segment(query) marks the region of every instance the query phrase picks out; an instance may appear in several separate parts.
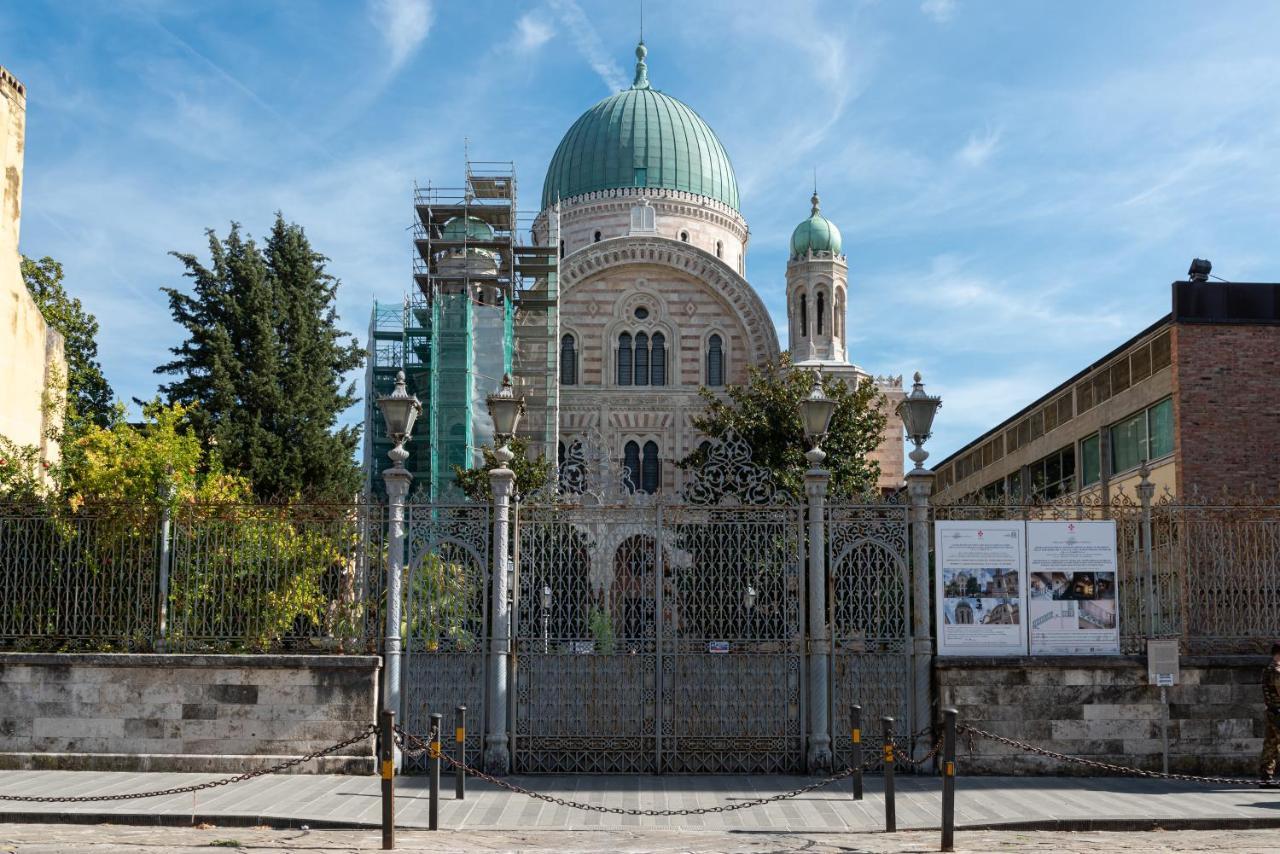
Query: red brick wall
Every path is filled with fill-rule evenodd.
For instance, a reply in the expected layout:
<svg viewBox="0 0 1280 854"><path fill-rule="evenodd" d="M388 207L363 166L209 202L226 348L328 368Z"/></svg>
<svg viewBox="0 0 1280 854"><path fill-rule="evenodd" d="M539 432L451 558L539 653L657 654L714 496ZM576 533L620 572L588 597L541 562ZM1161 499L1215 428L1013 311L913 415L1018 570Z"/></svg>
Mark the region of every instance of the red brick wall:
<svg viewBox="0 0 1280 854"><path fill-rule="evenodd" d="M1280 495L1280 325L1175 324L1172 333L1173 388L1178 495L1189 496L1194 488L1203 493L1217 493L1225 487L1234 493L1252 486L1262 497Z"/></svg>

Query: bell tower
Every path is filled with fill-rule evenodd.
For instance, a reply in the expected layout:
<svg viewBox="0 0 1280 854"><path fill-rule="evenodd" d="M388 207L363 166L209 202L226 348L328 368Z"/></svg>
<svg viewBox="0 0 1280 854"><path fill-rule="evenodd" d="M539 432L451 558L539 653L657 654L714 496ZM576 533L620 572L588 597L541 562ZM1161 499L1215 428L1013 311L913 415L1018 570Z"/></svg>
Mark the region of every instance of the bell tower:
<svg viewBox="0 0 1280 854"><path fill-rule="evenodd" d="M793 363L814 362L848 363L845 332L848 269L845 257L841 252L841 236L837 226L820 214L820 200L815 188L811 201L811 216L796 227L791 238L791 250L786 272L789 348Z"/></svg>

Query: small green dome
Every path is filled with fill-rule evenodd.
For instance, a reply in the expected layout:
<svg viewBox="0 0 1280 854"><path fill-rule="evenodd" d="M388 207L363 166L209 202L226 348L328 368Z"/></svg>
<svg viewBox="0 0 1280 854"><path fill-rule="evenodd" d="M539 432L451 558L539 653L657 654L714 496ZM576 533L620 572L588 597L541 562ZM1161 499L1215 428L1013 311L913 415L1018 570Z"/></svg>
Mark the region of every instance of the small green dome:
<svg viewBox="0 0 1280 854"><path fill-rule="evenodd" d="M698 114L682 102L650 87L645 60L647 51L642 41L636 48L636 73L632 87L597 103L576 120L560 142L550 162L543 185L542 209L549 208L559 200L602 190L638 187L678 190L709 197L739 210L737 181L725 149L713 131Z"/></svg>
<svg viewBox="0 0 1280 854"><path fill-rule="evenodd" d="M834 255L840 255L842 247L842 239L840 231L834 223L820 214L819 198L816 191L812 197L811 217L800 223L793 232L791 239L791 258L803 257L809 252L828 252Z"/></svg>
<svg viewBox="0 0 1280 854"><path fill-rule="evenodd" d="M447 221L442 230L443 239L449 241L460 241L464 239L469 240L488 241L493 240L494 230L490 225L477 217L469 216L465 217L455 217Z"/></svg>

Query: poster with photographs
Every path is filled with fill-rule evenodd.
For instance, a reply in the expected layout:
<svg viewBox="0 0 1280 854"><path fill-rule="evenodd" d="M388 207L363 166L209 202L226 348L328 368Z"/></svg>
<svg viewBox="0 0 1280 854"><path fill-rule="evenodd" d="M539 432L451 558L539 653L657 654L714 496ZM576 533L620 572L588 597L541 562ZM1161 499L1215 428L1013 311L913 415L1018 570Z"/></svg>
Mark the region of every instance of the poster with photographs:
<svg viewBox="0 0 1280 854"><path fill-rule="evenodd" d="M1024 655L1027 651L1027 636L1024 615L1025 581L1025 526L1023 522L938 521L935 527L938 645L939 655Z"/></svg>
<svg viewBox="0 0 1280 854"><path fill-rule="evenodd" d="M1030 654L1119 654L1119 616L1117 610L1117 578L1116 533L1114 521L1027 522L1028 616Z"/></svg>

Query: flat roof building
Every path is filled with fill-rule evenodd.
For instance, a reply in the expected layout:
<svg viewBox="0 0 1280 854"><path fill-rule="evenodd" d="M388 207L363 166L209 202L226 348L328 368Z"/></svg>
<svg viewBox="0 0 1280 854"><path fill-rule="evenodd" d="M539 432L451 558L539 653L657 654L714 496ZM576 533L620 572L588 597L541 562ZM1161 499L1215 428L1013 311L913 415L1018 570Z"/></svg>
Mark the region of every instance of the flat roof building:
<svg viewBox="0 0 1280 854"><path fill-rule="evenodd" d="M1183 498L1199 494L1255 490L1266 497L1280 493L1280 284L1210 282L1210 262L1196 258L1186 280L1172 283L1172 312L935 465L937 498L945 502L976 495L990 501L1047 501L1078 493L1099 494L1105 502L1122 489L1132 496L1144 459L1159 493L1165 489Z"/></svg>

